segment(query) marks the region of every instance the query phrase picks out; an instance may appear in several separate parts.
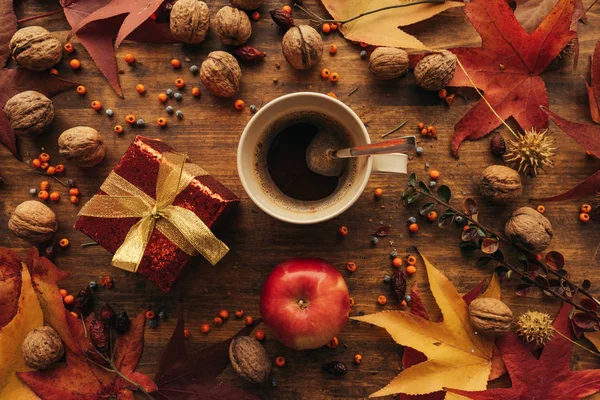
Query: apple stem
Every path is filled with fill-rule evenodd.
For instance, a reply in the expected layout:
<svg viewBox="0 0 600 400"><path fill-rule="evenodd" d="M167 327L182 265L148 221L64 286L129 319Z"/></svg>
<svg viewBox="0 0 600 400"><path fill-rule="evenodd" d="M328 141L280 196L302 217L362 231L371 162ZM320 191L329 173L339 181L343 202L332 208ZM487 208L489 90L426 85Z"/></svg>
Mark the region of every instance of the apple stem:
<svg viewBox="0 0 600 400"><path fill-rule="evenodd" d="M301 310L303 310L307 308L308 304L305 300L301 299L298 301L298 305Z"/></svg>

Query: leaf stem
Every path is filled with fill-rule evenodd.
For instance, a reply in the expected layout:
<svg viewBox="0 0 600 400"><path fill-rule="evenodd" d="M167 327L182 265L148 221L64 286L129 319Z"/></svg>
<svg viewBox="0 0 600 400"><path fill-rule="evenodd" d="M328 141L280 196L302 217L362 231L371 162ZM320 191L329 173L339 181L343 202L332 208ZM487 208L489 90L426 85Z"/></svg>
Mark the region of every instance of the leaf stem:
<svg viewBox="0 0 600 400"><path fill-rule="evenodd" d="M100 355L101 358L112 368L108 368L101 365L88 358L87 359L96 365L110 372L114 373L121 378L135 387L143 393L150 399L155 400L142 386L135 382L130 379L120 372L116 366L111 359L107 357L102 353L95 348L96 353Z"/></svg>
<svg viewBox="0 0 600 400"><path fill-rule="evenodd" d="M60 9L53 11L29 17L21 19L17 21L18 24L38 19L53 15L58 14L63 12L63 8L60 8Z"/></svg>
<svg viewBox="0 0 600 400"><path fill-rule="evenodd" d="M591 350L584 346L578 343L564 335L563 333L555 329L554 331L571 343L581 348L586 351L599 357L600 357L600 353L594 352L596 351Z"/></svg>

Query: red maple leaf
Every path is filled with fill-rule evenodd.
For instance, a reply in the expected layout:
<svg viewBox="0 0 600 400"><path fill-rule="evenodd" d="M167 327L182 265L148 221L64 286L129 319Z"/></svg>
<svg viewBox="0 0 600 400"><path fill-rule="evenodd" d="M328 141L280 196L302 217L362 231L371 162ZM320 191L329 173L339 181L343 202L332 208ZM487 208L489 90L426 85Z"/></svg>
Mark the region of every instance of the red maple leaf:
<svg viewBox="0 0 600 400"><path fill-rule="evenodd" d="M13 8L13 0L6 0L1 2L0 3L0 68L4 67L10 54L9 43L17 28L17 20Z"/></svg>
<svg viewBox="0 0 600 400"><path fill-rule="evenodd" d="M512 388L498 388L475 392L447 389L450 391L475 400L504 400L527 399L562 400L572 400L581 399L600 391L600 370L593 370L571 371L570 364L573 344L568 340L574 340L568 317L572 307L565 303L562 307L553 325L556 331L551 341L545 345L539 359L534 356L529 348L514 333L509 333L499 338L497 342L510 376L512 384Z"/></svg>
<svg viewBox="0 0 600 400"><path fill-rule="evenodd" d="M502 119L505 120L512 116L522 128L527 129L534 127L540 129L548 127L547 116L540 110L539 105L548 105L548 98L545 85L540 75L577 33L568 30L571 24L575 0L560 0L533 33L527 34L515 17L513 12L505 0L473 0L465 5L465 13L482 38L482 48L460 48L452 50L457 56L477 87L483 90L486 98ZM452 145L453 154L457 155L459 147L465 139L474 140L484 137L502 123L481 99L456 125ZM449 86L462 87L470 87L471 83L459 68Z"/></svg>
<svg viewBox="0 0 600 400"><path fill-rule="evenodd" d="M590 113L593 121L600 124L600 40L596 45L591 61L591 85L586 80L585 82L589 98Z"/></svg>

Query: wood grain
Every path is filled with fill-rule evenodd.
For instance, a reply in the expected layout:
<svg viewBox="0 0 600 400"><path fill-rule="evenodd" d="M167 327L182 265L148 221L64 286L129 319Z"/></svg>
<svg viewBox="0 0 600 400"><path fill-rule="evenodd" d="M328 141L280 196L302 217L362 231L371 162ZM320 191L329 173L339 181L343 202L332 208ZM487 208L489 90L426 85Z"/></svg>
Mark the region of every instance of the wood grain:
<svg viewBox="0 0 600 400"><path fill-rule="evenodd" d="M217 99L204 90L201 99L192 98L189 89L200 81L187 70L191 64L200 64L209 52L221 48L213 31L202 45L123 43L117 54L124 100L115 94L81 45L75 40L76 54L83 67L79 72L70 70L67 56L58 67L61 77L78 81L87 87L88 95L81 97L74 91L55 96L56 117L51 130L38 140L20 140L21 153L26 161L44 149L53 156L53 162L63 162L57 151L57 138L63 130L82 124L99 129L109 150L101 165L85 171L67 163L67 176L76 180L84 202L96 191L136 134L160 138L189 156L243 199L239 208L217 234L233 249L216 268L201 260L190 267L169 293L162 293L152 283L110 266L111 254L97 246L79 247L90 240L72 228L79 208L69 203L64 188L54 185L64 195L59 203L49 203L61 222L58 237L68 237L73 245L57 254L56 264L73 275L62 284L70 293L105 275L113 275L114 289L97 291L97 305L107 302L133 315L145 305L173 316L156 329L147 329L145 350L139 370L151 375L174 327L176 304L183 304L190 333L189 348L194 351L233 335L243 324L233 318L204 336L199 331L200 324L211 321L220 309L244 309L248 315L258 316L258 302L264 277L278 262L293 256L320 256L334 263L344 275L356 304L353 315L395 308L390 304L382 308L375 301L379 294L392 295L382 278L391 272L389 253L396 248L403 255L417 247L465 293L482 279L490 278L491 269L478 269L473 259L460 256L458 227L442 230L420 219L420 232L409 236L406 221L418 208L401 204L400 195L406 183L405 177L373 176L362 198L348 211L336 219L314 226L294 226L272 219L253 205L243 190L236 171L236 149L241 132L251 116L247 106L241 113L233 107L233 99ZM445 107L435 94L422 91L410 75L388 83L372 80L358 45L346 42L338 33L324 36L325 46L334 43L339 47L335 57L325 53L319 66L309 71L293 71L284 60L280 48L282 33L270 20L267 10L284 5L269 0L259 9L263 17L252 25L254 31L249 43L269 53L264 63L244 66L240 95L247 105L266 103L282 95L298 91L333 92L358 113L368 127L373 141L404 119L409 122L398 134L412 134L418 121L437 125L439 141L423 140L424 156L411 160L410 171L426 175L425 163L442 172L441 182L452 187L455 205L467 197L478 199L481 220L498 231L516 207L535 204L526 199L561 193L597 170L600 162L591 158L571 139L552 124L559 154L555 159L556 167L535 178L525 178L523 199L503 208L479 199L477 184L479 174L488 164L500 162L489 153L487 139L463 144L460 160L450 156L450 142L455 122L477 101L471 93L468 100L457 98L451 108ZM339 337L342 344L335 350L327 348L302 352L292 351L273 341L267 329L265 345L270 357L285 356L287 365L273 370L278 386L258 388L245 383L228 368L220 379L245 389L264 399L361 399L387 384L398 373L402 350L381 328L349 322ZM592 259L600 238L597 220L583 225L577 219L580 201L546 204L546 216L553 222L555 235L550 248L564 253L571 278L576 282L588 277L594 283L591 292L599 296L598 260ZM577 72L566 66L544 72L551 108L565 118L590 123L586 91L581 76L589 73L589 56L600 35L600 5L589 11L587 24L580 24L580 61ZM11 247L23 255L29 246L10 234L6 226L11 212L21 202L30 198L29 187L37 187L42 178L28 171L28 166L15 160L6 149L0 148L1 173L6 181L0 196L0 245ZM479 39L459 8L410 28L427 44L441 46L478 45ZM183 101L170 103L186 115L181 121L169 117L169 126L161 130L154 121L165 112L155 96L173 85L179 75L188 82ZM561 304L538 295L525 299L513 295L517 280L503 283L503 298L517 315L531 308L555 315ZM22 18L57 9L57 3L50 0L17 2L17 17ZM70 28L60 13L25 25L41 24L65 39ZM148 123L144 129L127 128L123 137L114 135L111 128L131 112ZM321 372L321 363L339 359L352 366L343 380ZM573 354L573 369L600 368L600 359L578 348ZM413 278L420 284L427 307L435 314L436 307L428 291L424 267ZM374 247L369 239L380 224L392 224L391 234ZM98 100L115 111L113 119L90 109L91 100ZM341 74L335 85L318 77L323 66ZM170 58L189 59L178 72L170 67ZM346 225L351 233L342 241L335 234L339 225ZM129 67L122 59L126 53L134 54L139 63ZM343 269L347 261L356 261L359 270L352 274ZM325 10L314 0L306 2L315 11L325 16ZM147 95L136 94L134 86L141 82L147 87ZM354 353L363 354L362 366L351 365ZM377 186L383 188L384 196L376 202L372 193ZM210 4L213 15L226 1ZM297 22L305 22L303 13L294 11ZM506 377L492 385L509 385Z"/></svg>

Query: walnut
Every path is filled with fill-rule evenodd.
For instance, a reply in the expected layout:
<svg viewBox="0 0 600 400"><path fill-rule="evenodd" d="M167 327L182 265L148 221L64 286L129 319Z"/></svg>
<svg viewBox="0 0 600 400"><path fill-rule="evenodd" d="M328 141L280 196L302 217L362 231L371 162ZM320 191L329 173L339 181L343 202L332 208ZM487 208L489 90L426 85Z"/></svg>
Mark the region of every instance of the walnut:
<svg viewBox="0 0 600 400"><path fill-rule="evenodd" d="M60 136L58 140L59 150L60 154L68 160L72 161L80 167L93 167L102 161L105 155L105 148L98 132L94 128L82 126L77 126L64 131Z"/></svg>
<svg viewBox="0 0 600 400"><path fill-rule="evenodd" d="M553 235L552 226L549 220L540 213L529 207L521 207L512 213L511 217L505 225L505 234L516 246L525 250L537 253L542 251L548 247Z"/></svg>
<svg viewBox="0 0 600 400"><path fill-rule="evenodd" d="M39 26L30 26L18 30L13 36L9 43L9 47L12 57L22 66L27 69L34 71L42 71L50 68L59 62L62 56L62 49L61 42L51 33L47 30Z"/></svg>
<svg viewBox="0 0 600 400"><path fill-rule="evenodd" d="M446 50L441 50L441 51L427 55L418 62L414 69L414 74L418 85L427 90L437 91L443 89L449 84L453 77L455 72L457 59L454 54Z"/></svg>
<svg viewBox="0 0 600 400"><path fill-rule="evenodd" d="M193 44L201 43L205 40L209 26L210 15L208 6L203 1L197 0L178 0L173 6L170 15L170 30L174 38L184 43Z"/></svg>
<svg viewBox="0 0 600 400"><path fill-rule="evenodd" d="M469 308L469 315L471 323L479 332L488 333L504 333L509 331L510 329L513 318L512 312L508 306L501 301L494 298L477 298L470 303Z"/></svg>
<svg viewBox="0 0 600 400"><path fill-rule="evenodd" d="M301 70L309 69L320 61L323 51L323 45L321 37L315 29L307 25L292 26L284 36L282 42L282 47L283 53L287 61L293 68Z"/></svg>
<svg viewBox="0 0 600 400"><path fill-rule="evenodd" d="M499 165L493 165L486 168L483 172L480 178L480 188L482 196L496 202L508 202L521 196L522 192L522 185L519 173L511 168Z"/></svg>
<svg viewBox="0 0 600 400"><path fill-rule="evenodd" d="M23 358L29 367L39 370L45 369L62 358L64 354L64 346L58 333L50 326L44 326L34 329L27 334L22 344L22 350Z"/></svg>
<svg viewBox="0 0 600 400"><path fill-rule="evenodd" d="M242 73L239 65L236 59L229 53L221 51L215 51L208 54L207 58L202 64L200 70L200 78L202 82L211 93L219 97L230 97L238 92Z"/></svg>
<svg viewBox="0 0 600 400"><path fill-rule="evenodd" d="M9 230L18 237L25 240L34 245L42 244L51 240L58 228L58 225L55 213L49 208L41 202L34 200L28 200L18 205L12 214L9 220L8 225Z"/></svg>
<svg viewBox="0 0 600 400"><path fill-rule="evenodd" d="M53 102L47 97L41 93L34 91L26 91L17 94L8 100L4 107L4 111L15 134L25 137L34 137L44 132L52 122L54 117L54 109Z"/></svg>
<svg viewBox="0 0 600 400"><path fill-rule="evenodd" d="M254 10L258 8L259 8L259 6L263 4L264 0L230 0L231 3L233 7L239 8L245 10Z"/></svg>
<svg viewBox="0 0 600 400"><path fill-rule="evenodd" d="M232 339L229 349L229 356L233 368L238 375L253 383L260 384L265 383L269 376L271 368L271 363L263 346L255 338L247 336L240 336Z"/></svg>
<svg viewBox="0 0 600 400"><path fill-rule="evenodd" d="M384 80L394 79L405 74L409 66L409 62L408 53L401 49L386 47L379 47L374 50L370 57L369 64L369 68L371 72L377 79Z"/></svg>
<svg viewBox="0 0 600 400"><path fill-rule="evenodd" d="M218 11L215 17L214 24L214 28L221 43L225 45L231 45L236 46L244 44L248 40L252 33L252 29L249 17L244 11L229 6L225 6Z"/></svg>

